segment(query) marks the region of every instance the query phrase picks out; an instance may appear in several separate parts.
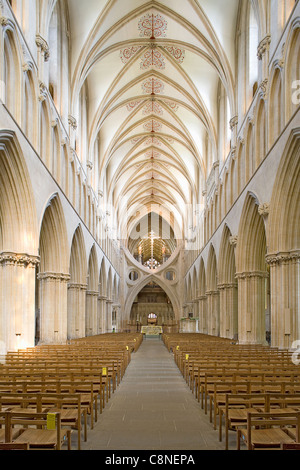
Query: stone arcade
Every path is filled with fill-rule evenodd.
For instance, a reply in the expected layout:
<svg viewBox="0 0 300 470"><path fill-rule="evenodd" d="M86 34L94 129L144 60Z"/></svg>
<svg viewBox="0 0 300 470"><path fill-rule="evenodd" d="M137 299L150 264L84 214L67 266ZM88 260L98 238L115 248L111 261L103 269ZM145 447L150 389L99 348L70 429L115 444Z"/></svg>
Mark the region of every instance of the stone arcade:
<svg viewBox="0 0 300 470"><path fill-rule="evenodd" d="M1 0L0 5L0 100L0 353L42 344L63 344L72 339L112 332L135 331L146 323L150 313L166 331L189 331L236 339L241 343L265 344L288 349L300 338L299 297L300 222L299 205L300 128L299 99L300 4L291 0L229 0L224 10L223 0L201 1L107 0L83 2L79 0ZM141 299L150 284L156 286L145 301Z"/></svg>

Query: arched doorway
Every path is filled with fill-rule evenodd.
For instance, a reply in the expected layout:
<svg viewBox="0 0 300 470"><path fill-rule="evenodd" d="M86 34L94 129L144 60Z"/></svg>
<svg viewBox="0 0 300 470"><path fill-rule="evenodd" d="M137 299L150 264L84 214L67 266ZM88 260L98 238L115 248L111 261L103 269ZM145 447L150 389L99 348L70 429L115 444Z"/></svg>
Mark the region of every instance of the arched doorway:
<svg viewBox="0 0 300 470"><path fill-rule="evenodd" d="M137 327L152 325L171 327L175 322L175 316L172 303L170 299L162 287L155 283L155 281L152 281L141 289L134 301L131 309L130 318L130 327L138 326Z"/></svg>

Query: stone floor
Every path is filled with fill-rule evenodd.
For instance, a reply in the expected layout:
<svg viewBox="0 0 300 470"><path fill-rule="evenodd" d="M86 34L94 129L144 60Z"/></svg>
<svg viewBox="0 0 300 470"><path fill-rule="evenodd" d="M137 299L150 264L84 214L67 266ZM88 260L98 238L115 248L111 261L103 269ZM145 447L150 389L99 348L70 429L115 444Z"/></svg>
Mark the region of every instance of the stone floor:
<svg viewBox="0 0 300 470"><path fill-rule="evenodd" d="M144 340L139 350L132 356L132 360L121 383L105 408L104 413L100 415L93 431L89 430L87 442L82 444L82 450L175 450L179 451L188 450L224 450L224 443L220 443L218 439L218 431L214 430L212 425L185 382L174 361L173 355L169 353L161 340L154 338ZM235 450L235 433L230 438L230 448Z"/></svg>

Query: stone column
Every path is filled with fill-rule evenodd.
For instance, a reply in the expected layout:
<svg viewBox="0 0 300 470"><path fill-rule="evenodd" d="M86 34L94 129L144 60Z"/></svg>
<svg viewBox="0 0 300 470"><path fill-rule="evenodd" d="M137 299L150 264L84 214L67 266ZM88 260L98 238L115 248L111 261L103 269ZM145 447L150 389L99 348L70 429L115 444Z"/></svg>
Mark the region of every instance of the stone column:
<svg viewBox="0 0 300 470"><path fill-rule="evenodd" d="M98 299L98 319L97 323L98 327L98 334L102 334L106 333L107 329L106 312L106 303L107 297L103 296L99 296Z"/></svg>
<svg viewBox="0 0 300 470"><path fill-rule="evenodd" d="M82 338L85 337L86 331L86 319L85 315L86 305L86 300L87 284L73 282L68 284L68 339Z"/></svg>
<svg viewBox="0 0 300 470"><path fill-rule="evenodd" d="M256 271L251 272L237 273L236 278L238 281L238 332L239 342L242 344L266 344L265 313L265 280L268 276L268 272Z"/></svg>
<svg viewBox="0 0 300 470"><path fill-rule="evenodd" d="M86 336L94 336L98 334L97 329L97 309L98 291L87 291L86 294Z"/></svg>
<svg viewBox="0 0 300 470"><path fill-rule="evenodd" d="M32 347L35 345L35 285L36 267L39 263L39 257L25 254L9 253L0 253L0 354L4 354L9 350L13 351L21 348Z"/></svg>
<svg viewBox="0 0 300 470"><path fill-rule="evenodd" d="M119 304L114 304L113 307L116 313L116 332L120 332L122 329L121 315L120 313L121 309L121 305Z"/></svg>
<svg viewBox="0 0 300 470"><path fill-rule="evenodd" d="M300 341L300 319L299 315L300 309L300 251L296 250L286 253L267 254L266 261L270 265L271 315L271 343L273 347L284 348L290 348L294 341Z"/></svg>
<svg viewBox="0 0 300 470"><path fill-rule="evenodd" d="M220 336L224 338L233 339L235 338L238 332L237 305L237 291L238 283L224 283L217 286L220 293Z"/></svg>
<svg viewBox="0 0 300 470"><path fill-rule="evenodd" d="M67 340L68 324L67 326L68 314L67 299L68 295L67 284L70 278L69 274L57 273L46 273L48 272L38 274L38 279L40 282L40 299L41 321L41 336L40 340L41 344L64 344Z"/></svg>
<svg viewBox="0 0 300 470"><path fill-rule="evenodd" d="M112 332L112 317L113 301L111 300L107 300L106 303L107 321L107 332L110 333Z"/></svg>
<svg viewBox="0 0 300 470"><path fill-rule="evenodd" d="M208 330L208 334L214 336L219 336L220 332L220 328L219 307L219 291L211 290L213 291L210 291L206 292L207 300L207 312Z"/></svg>
<svg viewBox="0 0 300 470"><path fill-rule="evenodd" d="M199 296L199 332L203 334L208 334L207 314L207 296L203 295Z"/></svg>

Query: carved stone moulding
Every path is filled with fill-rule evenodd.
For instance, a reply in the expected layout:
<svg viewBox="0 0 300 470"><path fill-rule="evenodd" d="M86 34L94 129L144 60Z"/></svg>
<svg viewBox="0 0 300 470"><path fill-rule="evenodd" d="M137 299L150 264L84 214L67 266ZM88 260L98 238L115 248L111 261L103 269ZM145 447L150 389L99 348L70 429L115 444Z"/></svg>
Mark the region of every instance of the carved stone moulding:
<svg viewBox="0 0 300 470"><path fill-rule="evenodd" d="M227 290L239 287L237 283L221 283L223 284L218 284L218 286L217 286L219 290Z"/></svg>
<svg viewBox="0 0 300 470"><path fill-rule="evenodd" d="M272 36L268 35L264 38L263 38L261 42L259 43L257 52L257 56L259 60L263 60L261 59L267 50L268 52L271 41L271 37Z"/></svg>
<svg viewBox="0 0 300 470"><path fill-rule="evenodd" d="M38 276L38 280L43 281L50 281L69 282L70 280L70 276L69 274L59 273L47 272L43 272L45 273L39 273Z"/></svg>
<svg viewBox="0 0 300 470"><path fill-rule="evenodd" d="M294 251L286 252L280 252L266 255L266 262L271 266L273 266L283 264L287 264L291 262L299 262L300 258L300 253L299 249Z"/></svg>
<svg viewBox="0 0 300 470"><path fill-rule="evenodd" d="M79 290L84 290L86 291L88 286L87 285L87 284L72 282L74 283L69 283L68 285L68 289Z"/></svg>
<svg viewBox="0 0 300 470"><path fill-rule="evenodd" d="M249 271L251 272L246 272L236 273L235 277L237 280L242 279L259 278L263 279L267 279L269 276L268 272L260 271Z"/></svg>
<svg viewBox="0 0 300 470"><path fill-rule="evenodd" d="M269 215L270 210L270 206L269 203L265 203L260 205L259 204L258 210L259 214L265 217Z"/></svg>
<svg viewBox="0 0 300 470"><path fill-rule="evenodd" d="M4 252L0 254L0 265L5 266L9 265L13 265L23 267L30 267L34 268L40 264L40 258L37 256L30 255L26 254L21 254L9 252Z"/></svg>

